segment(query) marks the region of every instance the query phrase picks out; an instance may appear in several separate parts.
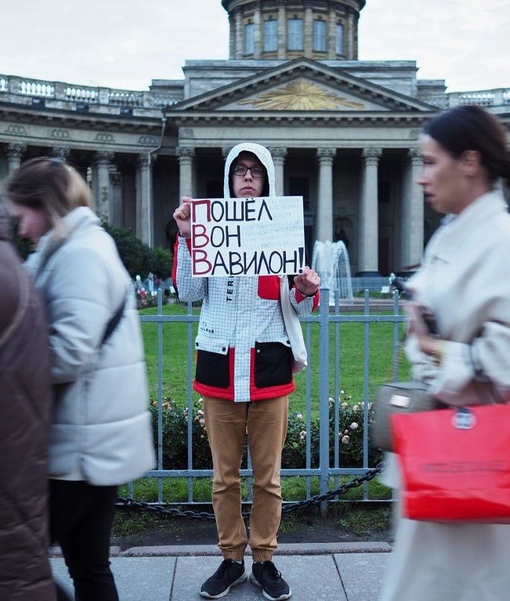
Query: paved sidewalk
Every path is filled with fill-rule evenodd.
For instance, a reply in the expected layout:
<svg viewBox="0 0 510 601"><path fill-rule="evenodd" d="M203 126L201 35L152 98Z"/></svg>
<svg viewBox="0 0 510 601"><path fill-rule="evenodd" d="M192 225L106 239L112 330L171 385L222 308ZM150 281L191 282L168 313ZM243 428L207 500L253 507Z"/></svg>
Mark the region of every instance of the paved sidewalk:
<svg viewBox="0 0 510 601"><path fill-rule="evenodd" d="M291 586L293 601L377 601L382 581L389 559L390 545L386 543L316 543L307 545L297 544L281 544L273 560ZM222 559L217 546L184 546L135 547L122 552L117 548L112 548L112 567L119 591L120 601L189 601L202 599L199 595L200 584L215 571ZM238 587L233 587L225 599L231 601L264 601L261 589L247 581ZM72 589L65 564L57 551L51 561L56 579ZM248 554L245 564L247 573L251 570L251 558Z"/></svg>

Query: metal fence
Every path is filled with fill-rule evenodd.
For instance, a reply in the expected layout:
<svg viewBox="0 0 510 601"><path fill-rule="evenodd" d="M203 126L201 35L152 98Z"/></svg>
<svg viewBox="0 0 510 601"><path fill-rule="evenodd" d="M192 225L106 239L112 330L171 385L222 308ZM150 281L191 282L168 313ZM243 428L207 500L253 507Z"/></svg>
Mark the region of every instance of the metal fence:
<svg viewBox="0 0 510 601"><path fill-rule="evenodd" d="M387 300L371 299L369 291L365 290L364 297L344 302L339 297L339 293L323 287L321 291L321 302L318 311L307 317L301 319L308 355L309 368L297 377L306 379L303 388L306 392L305 410L303 414L304 429L309 432L313 416L319 416L318 465L312 466L312 450L310 437L306 439L306 458L302 468L287 468L282 465L281 477L298 476L306 480L306 499L312 497L312 479L318 479L320 495L327 493L333 483L336 487L344 476L359 477L371 471L376 466L369 464L369 416L371 383L370 372L371 329L377 324L389 323L387 345L389 359L387 380L398 379L398 364L401 324L404 320L397 293ZM162 294L159 290L157 315L141 315L141 323L152 323L157 329L158 361L157 404L158 438L157 468L145 476L158 480L158 495L157 504L163 504L163 480L170 478L187 478L188 499L185 505L204 504L194 498L193 483L196 478L212 477L212 469L194 469L194 451L192 443L192 418L187 421L187 469L163 469L163 366L165 361L172 361L171 353L163 354L163 335L171 337L172 324L185 322L187 335L187 365L183 367L183 375L188 381L187 400L188 415L192 416L194 401L198 398L191 388L194 369L194 337L199 316L190 303L186 315L169 315L163 313ZM359 401L363 427L363 458L359 466L342 468L342 446L339 428L342 409L342 327L353 323L359 324L363 331L362 380L359 384ZM241 471L241 475L246 478L250 489L252 473L248 454L247 464ZM362 500L370 501L368 483L364 483ZM312 367L318 368L318 388L316 375L312 386ZM136 501L133 485L130 485L129 496ZM334 425L334 436L330 435L331 420Z"/></svg>

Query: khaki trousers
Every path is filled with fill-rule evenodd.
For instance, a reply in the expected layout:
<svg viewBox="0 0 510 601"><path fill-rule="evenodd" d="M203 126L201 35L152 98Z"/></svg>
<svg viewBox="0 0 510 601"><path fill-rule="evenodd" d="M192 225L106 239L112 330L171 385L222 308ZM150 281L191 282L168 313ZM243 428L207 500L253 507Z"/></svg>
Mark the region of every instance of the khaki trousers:
<svg viewBox="0 0 510 601"><path fill-rule="evenodd" d="M276 538L281 518L282 501L280 479L281 455L287 432L289 396L246 403L238 403L222 399L203 397L205 420L213 461L213 487L212 498L219 540L219 546L225 559L242 560L248 543L251 548L254 562L270 560L277 546ZM240 473L242 453L247 438L251 458L254 478L253 489L253 500L249 524L249 541L242 514Z"/></svg>

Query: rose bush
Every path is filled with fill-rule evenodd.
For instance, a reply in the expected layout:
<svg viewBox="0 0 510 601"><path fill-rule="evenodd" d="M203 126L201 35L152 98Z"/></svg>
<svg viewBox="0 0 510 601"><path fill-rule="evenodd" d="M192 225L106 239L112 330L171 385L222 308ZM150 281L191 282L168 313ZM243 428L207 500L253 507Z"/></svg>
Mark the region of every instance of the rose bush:
<svg viewBox="0 0 510 601"><path fill-rule="evenodd" d="M207 436L201 399L194 402L190 426L188 409L177 406L166 398L162 405L162 443L163 469L188 469L188 428L191 428L193 455L193 469L212 469L212 461ZM310 450L310 467L315 468L319 466L319 420L312 418L308 423L303 413L292 411L289 414L287 437L282 454L282 467L288 469L302 469L306 467L306 452L308 443ZM337 435L339 439L339 467L359 467L363 465L363 443L364 421L363 404L353 402L350 396L342 393L339 409L339 427ZM335 465L335 399L329 398L329 408L330 466ZM369 467L375 466L382 460L381 450L369 447ZM155 442L157 440L158 410L156 401L152 401L150 408L153 425ZM373 418L373 409L370 403L367 411L369 425ZM246 466L246 450L242 465Z"/></svg>

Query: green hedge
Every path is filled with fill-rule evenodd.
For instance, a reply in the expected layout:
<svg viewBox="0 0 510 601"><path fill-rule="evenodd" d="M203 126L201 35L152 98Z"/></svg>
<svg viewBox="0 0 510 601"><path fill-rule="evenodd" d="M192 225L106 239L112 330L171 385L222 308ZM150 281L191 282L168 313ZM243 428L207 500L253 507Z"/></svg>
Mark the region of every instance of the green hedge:
<svg viewBox="0 0 510 601"><path fill-rule="evenodd" d="M162 406L163 440L163 469L188 469L188 449L187 445L188 425L188 410L165 401ZM302 469L306 467L306 451L307 439L310 438L311 454L311 468L317 468L319 464L319 419L312 419L307 431L305 417L300 413L294 411L289 413L288 431L282 458L282 468L287 469ZM348 395L344 395L341 402L339 436L340 458L339 467L359 467L363 465L363 405L350 404ZM192 421L193 469L212 469L212 463L205 425L201 399L194 403ZM330 466L334 465L334 428L335 424L333 399L329 399ZM369 466L375 466L382 460L380 449L369 448ZM157 404L154 400L150 407L155 438L157 442L157 433L158 413ZM372 419L372 407L369 405L369 424ZM242 464L246 467L246 449Z"/></svg>

